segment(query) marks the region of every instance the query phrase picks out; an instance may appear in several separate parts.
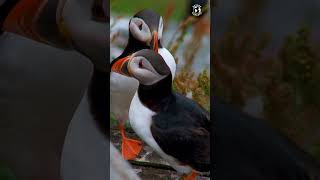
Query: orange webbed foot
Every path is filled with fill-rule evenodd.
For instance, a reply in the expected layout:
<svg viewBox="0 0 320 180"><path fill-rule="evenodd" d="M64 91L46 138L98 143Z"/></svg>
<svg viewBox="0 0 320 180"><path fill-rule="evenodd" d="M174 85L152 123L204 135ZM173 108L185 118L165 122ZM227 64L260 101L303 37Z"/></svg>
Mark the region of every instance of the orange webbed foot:
<svg viewBox="0 0 320 180"><path fill-rule="evenodd" d="M142 142L137 140L127 138L123 138L122 141L122 155L125 160L131 160L135 159L138 156L142 149Z"/></svg>
<svg viewBox="0 0 320 180"><path fill-rule="evenodd" d="M120 129L122 140L122 147L121 145L122 151L122 155L125 160L132 160L136 158L138 156L142 149L142 142L140 141L128 138L125 135L124 126L122 125L120 125Z"/></svg>
<svg viewBox="0 0 320 180"><path fill-rule="evenodd" d="M184 180L196 180L196 177L200 174L194 171L193 171L188 175L183 175L181 179Z"/></svg>

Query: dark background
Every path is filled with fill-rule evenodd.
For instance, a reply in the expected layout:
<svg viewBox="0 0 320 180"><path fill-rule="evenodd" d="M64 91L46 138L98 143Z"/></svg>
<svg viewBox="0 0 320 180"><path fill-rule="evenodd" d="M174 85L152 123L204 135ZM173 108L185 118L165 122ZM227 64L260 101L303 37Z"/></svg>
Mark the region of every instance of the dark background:
<svg viewBox="0 0 320 180"><path fill-rule="evenodd" d="M225 1L216 1L216 6L213 10L213 30L212 57L211 61L213 68L215 94L253 116L263 119L274 128L279 130L306 151L310 153L320 161L320 98L319 94L320 86L320 56L319 52L320 28L320 3L316 0L310 0L306 1L298 0L287 1L283 0L227 0Z"/></svg>

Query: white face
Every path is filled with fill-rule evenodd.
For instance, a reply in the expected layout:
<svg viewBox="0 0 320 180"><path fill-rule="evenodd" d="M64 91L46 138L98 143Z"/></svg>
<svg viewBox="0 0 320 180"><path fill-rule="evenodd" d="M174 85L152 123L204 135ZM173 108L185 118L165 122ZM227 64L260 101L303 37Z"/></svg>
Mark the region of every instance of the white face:
<svg viewBox="0 0 320 180"><path fill-rule="evenodd" d="M128 69L130 74L135 78L142 84L146 85L150 85L155 83L166 77L166 76L159 74L154 68L151 64L146 58L141 56L137 56L132 58L129 63L129 67Z"/></svg>
<svg viewBox="0 0 320 180"><path fill-rule="evenodd" d="M150 29L143 19L135 17L133 18L132 18L129 25L130 31L134 37L135 38L140 41L144 42L148 45L150 45L152 38L152 33ZM158 39L159 41L162 37L163 29L163 22L162 17L160 17L158 29Z"/></svg>
<svg viewBox="0 0 320 180"><path fill-rule="evenodd" d="M163 27L163 21L162 17L160 17L158 29L158 38L159 40L162 39Z"/></svg>

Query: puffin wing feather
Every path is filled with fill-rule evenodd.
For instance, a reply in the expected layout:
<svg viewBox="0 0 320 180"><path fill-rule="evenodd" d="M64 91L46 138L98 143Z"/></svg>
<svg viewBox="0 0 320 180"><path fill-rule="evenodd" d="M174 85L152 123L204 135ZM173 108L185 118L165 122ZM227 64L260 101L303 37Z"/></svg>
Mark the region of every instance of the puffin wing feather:
<svg viewBox="0 0 320 180"><path fill-rule="evenodd" d="M196 103L193 101L179 94L175 94L170 103L164 108L162 112L154 116L152 120L151 131L155 140L163 151L169 155L177 159L180 163L188 165L197 171L204 172L210 171L210 120L209 113Z"/></svg>

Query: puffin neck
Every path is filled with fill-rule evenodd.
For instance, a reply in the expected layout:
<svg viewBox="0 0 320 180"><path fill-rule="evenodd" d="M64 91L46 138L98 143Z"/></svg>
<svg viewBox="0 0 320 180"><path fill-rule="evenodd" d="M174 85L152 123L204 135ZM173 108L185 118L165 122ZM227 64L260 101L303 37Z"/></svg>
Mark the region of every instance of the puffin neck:
<svg viewBox="0 0 320 180"><path fill-rule="evenodd" d="M6 0L0 7L0 35L4 32L3 27L4 22L7 17L8 16L10 12L13 8L19 1L20 0Z"/></svg>
<svg viewBox="0 0 320 180"><path fill-rule="evenodd" d="M144 49L148 49L151 47L145 44L145 43L134 38L132 34L130 33L129 32L129 37L127 45L123 52L119 57L121 57L121 58L129 55L140 50Z"/></svg>
<svg viewBox="0 0 320 180"><path fill-rule="evenodd" d="M158 112L165 108L168 103L170 102L170 98L171 98L173 94L172 89L172 75L170 74L165 78L156 83L151 85L147 85L139 84L138 91L138 96L140 100L144 105L150 109L155 112Z"/></svg>

